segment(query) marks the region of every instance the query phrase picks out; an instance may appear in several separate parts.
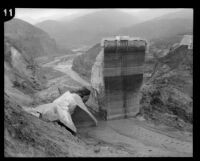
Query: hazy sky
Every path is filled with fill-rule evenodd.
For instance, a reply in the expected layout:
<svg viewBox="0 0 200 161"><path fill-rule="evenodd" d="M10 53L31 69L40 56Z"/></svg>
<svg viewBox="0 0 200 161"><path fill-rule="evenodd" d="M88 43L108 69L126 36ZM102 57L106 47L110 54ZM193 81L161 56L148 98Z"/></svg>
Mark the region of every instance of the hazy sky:
<svg viewBox="0 0 200 161"><path fill-rule="evenodd" d="M26 21L32 24L33 24L46 20L58 20L64 17L68 18L69 20L75 17L83 15L88 13L97 11L103 9L42 9L44 8L39 9L21 8L17 8L16 11L16 15L15 17ZM130 14L133 14L144 20L154 18L158 16L160 16L167 13L174 12L179 10L181 9L120 9L121 11L126 12ZM152 11L147 13L149 14L146 14L146 11L148 11L150 10Z"/></svg>

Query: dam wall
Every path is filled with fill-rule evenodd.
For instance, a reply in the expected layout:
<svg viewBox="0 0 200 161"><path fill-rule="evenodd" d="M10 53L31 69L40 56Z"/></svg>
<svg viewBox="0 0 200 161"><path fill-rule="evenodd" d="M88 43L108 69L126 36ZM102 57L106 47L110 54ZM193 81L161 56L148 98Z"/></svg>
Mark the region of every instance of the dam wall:
<svg viewBox="0 0 200 161"><path fill-rule="evenodd" d="M143 81L143 65L145 60L145 56L147 45L147 41L139 38L121 37L116 37L114 38L109 38L102 40L102 46L104 54L103 70L104 90L105 95L104 96L104 100L105 102L102 108L106 113L106 119L126 118L128 117L135 116L139 111L139 102L140 100L139 95L139 91L142 85Z"/></svg>

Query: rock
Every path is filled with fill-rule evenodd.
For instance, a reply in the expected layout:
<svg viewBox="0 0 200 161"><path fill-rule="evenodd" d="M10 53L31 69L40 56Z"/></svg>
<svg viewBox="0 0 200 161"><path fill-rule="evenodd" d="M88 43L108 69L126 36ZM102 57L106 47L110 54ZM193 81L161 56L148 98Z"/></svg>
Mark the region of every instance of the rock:
<svg viewBox="0 0 200 161"><path fill-rule="evenodd" d="M140 121L145 121L145 118L142 116L137 116L137 119Z"/></svg>
<svg viewBox="0 0 200 161"><path fill-rule="evenodd" d="M101 152L100 151L100 146L95 146L94 148L94 152L97 153Z"/></svg>

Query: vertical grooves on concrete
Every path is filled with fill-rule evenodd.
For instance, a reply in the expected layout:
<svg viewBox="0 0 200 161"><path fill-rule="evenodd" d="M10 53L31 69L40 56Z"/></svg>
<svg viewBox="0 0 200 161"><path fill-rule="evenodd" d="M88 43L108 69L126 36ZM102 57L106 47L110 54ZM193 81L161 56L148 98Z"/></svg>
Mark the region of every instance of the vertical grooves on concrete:
<svg viewBox="0 0 200 161"><path fill-rule="evenodd" d="M121 58L121 70L122 84L123 92L122 90L123 94L123 104L124 114L124 118L127 118L127 100L126 102L127 96L126 85L126 81L125 81L127 73L126 74L127 69L127 65L125 61L127 59L124 59L126 55L125 54L129 51L127 50L128 44L128 40L124 40L124 44L123 42L122 45L125 50L125 51L120 54ZM123 49L122 50L123 52ZM123 70L124 69L126 70Z"/></svg>

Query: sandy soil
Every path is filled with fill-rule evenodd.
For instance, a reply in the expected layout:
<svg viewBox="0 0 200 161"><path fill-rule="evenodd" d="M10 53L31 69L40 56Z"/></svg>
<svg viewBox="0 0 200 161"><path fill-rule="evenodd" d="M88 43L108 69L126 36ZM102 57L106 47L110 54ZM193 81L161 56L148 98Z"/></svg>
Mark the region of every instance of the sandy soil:
<svg viewBox="0 0 200 161"><path fill-rule="evenodd" d="M89 145L95 145L101 150L103 144L111 146L126 152L128 156L141 157L192 157L192 141L189 141L186 139L183 140L183 138L186 138L186 134L178 134L182 136L182 141L181 139L175 138L177 136L171 132L171 136L166 136L162 130L156 130L150 126L146 126L145 123L132 118L132 119L113 120L104 122L105 121L99 122L98 127L88 127L80 128L78 136Z"/></svg>

